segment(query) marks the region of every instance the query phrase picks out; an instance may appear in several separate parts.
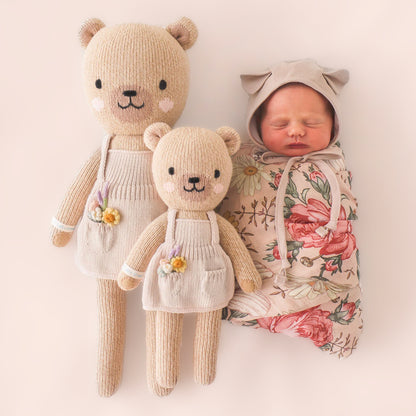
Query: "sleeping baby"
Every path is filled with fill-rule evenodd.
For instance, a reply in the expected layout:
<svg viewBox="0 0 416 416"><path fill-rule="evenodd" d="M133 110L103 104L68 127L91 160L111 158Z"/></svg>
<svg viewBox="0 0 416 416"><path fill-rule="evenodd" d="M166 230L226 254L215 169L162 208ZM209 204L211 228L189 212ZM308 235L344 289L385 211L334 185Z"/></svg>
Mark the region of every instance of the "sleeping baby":
<svg viewBox="0 0 416 416"><path fill-rule="evenodd" d="M318 347L340 357L348 357L355 348L362 328L357 244L352 229L352 223L356 218L357 203L351 191L351 173L346 169L343 155L338 142L340 131L339 92L348 79L348 71L323 68L310 59L291 62L284 62L260 74L241 76L243 88L249 95L247 125L252 144L244 145L234 158L233 176L229 193L219 210L236 228L248 248L263 279L262 289L250 295L238 290L225 312L224 317L232 322L247 326L261 327L273 332L308 338Z"/></svg>

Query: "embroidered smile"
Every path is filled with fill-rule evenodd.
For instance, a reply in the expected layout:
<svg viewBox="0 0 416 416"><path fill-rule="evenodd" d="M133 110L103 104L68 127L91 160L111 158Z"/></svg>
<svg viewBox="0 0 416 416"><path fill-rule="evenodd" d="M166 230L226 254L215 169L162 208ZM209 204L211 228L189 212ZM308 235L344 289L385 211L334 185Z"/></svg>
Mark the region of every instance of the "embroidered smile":
<svg viewBox="0 0 416 416"><path fill-rule="evenodd" d="M193 186L191 189L187 189L184 185L183 189L187 192L191 192L195 191L199 193L200 192L204 191L205 187L204 185L201 189L197 189L194 183Z"/></svg>
<svg viewBox="0 0 416 416"><path fill-rule="evenodd" d="M124 109L128 109L126 108L132 107L136 109L140 109L144 107L144 102L141 104L143 105L137 106L132 103L131 97L129 103L129 104L125 106L123 106L119 103L118 102L118 107L124 110Z"/></svg>

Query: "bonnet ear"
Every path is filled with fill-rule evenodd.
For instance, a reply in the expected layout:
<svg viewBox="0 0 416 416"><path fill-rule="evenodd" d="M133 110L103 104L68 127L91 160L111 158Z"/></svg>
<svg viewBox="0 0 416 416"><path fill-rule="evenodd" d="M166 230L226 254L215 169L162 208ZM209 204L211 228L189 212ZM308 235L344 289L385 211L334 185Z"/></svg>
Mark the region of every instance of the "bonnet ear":
<svg viewBox="0 0 416 416"><path fill-rule="evenodd" d="M195 42L198 36L198 31L196 26L193 21L186 17L182 17L181 19L174 23L166 27L166 29L178 42L184 50L191 48Z"/></svg>
<svg viewBox="0 0 416 416"><path fill-rule="evenodd" d="M257 93L263 86L266 81L272 74L272 72L268 70L268 71L262 73L256 74L244 74L240 75L241 83L243 88L247 93L251 95Z"/></svg>
<svg viewBox="0 0 416 416"><path fill-rule="evenodd" d="M161 138L173 129L167 124L162 122L158 122L152 124L145 129L143 137L145 145L152 151L154 152Z"/></svg>
<svg viewBox="0 0 416 416"><path fill-rule="evenodd" d="M96 18L91 18L93 19L89 19L83 23L79 32L79 36L81 44L83 48L86 48L93 37L98 31L105 27L105 25L100 19Z"/></svg>
<svg viewBox="0 0 416 416"><path fill-rule="evenodd" d="M324 77L326 81L335 93L335 94L339 94L343 86L348 82L349 78L349 73L348 71L344 69L338 70L324 69L323 73L323 77Z"/></svg>
<svg viewBox="0 0 416 416"><path fill-rule="evenodd" d="M217 129L216 132L224 141L226 146L228 150L229 155L231 156L233 155L239 150L241 141L240 137L237 131L230 127L225 126Z"/></svg>

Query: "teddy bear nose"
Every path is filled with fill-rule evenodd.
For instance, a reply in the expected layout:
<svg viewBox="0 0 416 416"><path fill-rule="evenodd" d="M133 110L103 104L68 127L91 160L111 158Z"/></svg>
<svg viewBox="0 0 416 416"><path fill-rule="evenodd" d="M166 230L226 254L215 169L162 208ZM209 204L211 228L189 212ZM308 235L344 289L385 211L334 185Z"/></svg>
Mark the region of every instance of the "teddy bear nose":
<svg viewBox="0 0 416 416"><path fill-rule="evenodd" d="M127 90L123 92L123 95L127 97L133 97L137 95L137 92L134 90Z"/></svg>
<svg viewBox="0 0 416 416"><path fill-rule="evenodd" d="M199 183L200 180L199 177L190 177L188 180L189 183L194 183L192 184Z"/></svg>

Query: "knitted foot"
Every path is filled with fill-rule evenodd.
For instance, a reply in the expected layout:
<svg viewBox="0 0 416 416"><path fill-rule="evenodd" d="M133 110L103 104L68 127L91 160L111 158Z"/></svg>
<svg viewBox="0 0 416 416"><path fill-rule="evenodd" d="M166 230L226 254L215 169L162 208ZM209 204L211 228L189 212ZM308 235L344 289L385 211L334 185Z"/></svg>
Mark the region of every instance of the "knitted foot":
<svg viewBox="0 0 416 416"><path fill-rule="evenodd" d="M156 372L156 380L159 385L166 388L173 388L177 382L179 374L180 347L182 336L183 314L176 314L159 311L156 314L156 361L155 366Z"/></svg>
<svg viewBox="0 0 416 416"><path fill-rule="evenodd" d="M146 311L146 355L147 377L147 382L149 390L159 397L167 396L171 393L173 389L161 387L156 381L156 312L152 311Z"/></svg>
<svg viewBox="0 0 416 416"><path fill-rule="evenodd" d="M97 296L99 312L99 334L98 357L97 372L98 392L100 396L108 397L114 394L120 384L122 371L125 336L126 295L118 286L116 281L104 279L97 279L98 285L98 289Z"/></svg>
<svg viewBox="0 0 416 416"><path fill-rule="evenodd" d="M197 314L196 330L194 342L194 379L196 383L204 385L211 384L215 378L216 372L217 353L218 349L221 320L221 310L204 313Z"/></svg>

